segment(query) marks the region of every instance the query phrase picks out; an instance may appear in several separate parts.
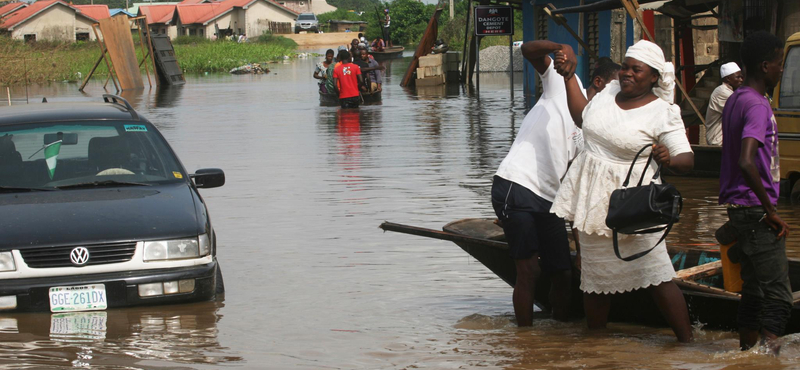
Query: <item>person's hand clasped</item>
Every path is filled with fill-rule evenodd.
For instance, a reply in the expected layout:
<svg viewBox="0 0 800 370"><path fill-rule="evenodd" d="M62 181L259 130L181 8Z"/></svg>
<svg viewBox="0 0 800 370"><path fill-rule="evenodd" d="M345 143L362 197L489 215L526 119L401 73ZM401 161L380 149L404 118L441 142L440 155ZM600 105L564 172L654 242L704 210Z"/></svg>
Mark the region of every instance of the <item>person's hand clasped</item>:
<svg viewBox="0 0 800 370"><path fill-rule="evenodd" d="M573 76L577 67L577 58L571 46L562 43L562 48L554 53L554 67L556 72L563 76L568 80Z"/></svg>
<svg viewBox="0 0 800 370"><path fill-rule="evenodd" d="M657 163L662 165L669 168L670 162L670 154L668 149L665 145L661 144L654 144L652 149L653 157Z"/></svg>

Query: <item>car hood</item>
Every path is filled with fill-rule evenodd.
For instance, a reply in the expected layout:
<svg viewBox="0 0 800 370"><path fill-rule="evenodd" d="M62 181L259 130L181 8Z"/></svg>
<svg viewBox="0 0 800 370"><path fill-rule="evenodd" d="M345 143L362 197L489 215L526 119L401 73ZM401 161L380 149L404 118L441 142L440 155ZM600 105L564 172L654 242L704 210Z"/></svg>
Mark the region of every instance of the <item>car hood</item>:
<svg viewBox="0 0 800 370"><path fill-rule="evenodd" d="M24 193L0 193L0 250L45 246L88 244L118 241L135 241L184 237L200 233L204 228L204 222L198 222L197 204L201 204L187 183L145 187L96 188Z"/></svg>

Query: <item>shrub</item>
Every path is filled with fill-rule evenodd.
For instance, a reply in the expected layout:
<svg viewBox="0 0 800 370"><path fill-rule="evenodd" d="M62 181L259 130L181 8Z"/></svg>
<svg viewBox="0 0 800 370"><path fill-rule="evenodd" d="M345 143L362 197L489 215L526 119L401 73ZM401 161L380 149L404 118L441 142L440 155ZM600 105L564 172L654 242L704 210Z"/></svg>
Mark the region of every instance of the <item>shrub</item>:
<svg viewBox="0 0 800 370"><path fill-rule="evenodd" d="M261 35L256 38L255 42L261 44L269 44L291 49L297 48L298 44L293 40L279 35L275 35L268 31L264 31Z"/></svg>

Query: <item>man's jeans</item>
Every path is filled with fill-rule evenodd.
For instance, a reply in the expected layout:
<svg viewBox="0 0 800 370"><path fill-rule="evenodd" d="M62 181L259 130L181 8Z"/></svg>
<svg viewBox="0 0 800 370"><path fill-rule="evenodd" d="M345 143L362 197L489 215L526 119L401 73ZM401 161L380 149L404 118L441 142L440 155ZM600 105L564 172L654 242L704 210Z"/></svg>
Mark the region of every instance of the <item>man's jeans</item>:
<svg viewBox="0 0 800 370"><path fill-rule="evenodd" d="M732 261L741 263L741 273L743 281L742 297L738 312L738 327L756 330L763 329L776 335L782 335L791 313L793 298L788 275L788 261L785 250L785 238L777 239L777 232L769 226L765 220L764 207L728 208L730 223L736 230L737 244L728 251Z"/></svg>

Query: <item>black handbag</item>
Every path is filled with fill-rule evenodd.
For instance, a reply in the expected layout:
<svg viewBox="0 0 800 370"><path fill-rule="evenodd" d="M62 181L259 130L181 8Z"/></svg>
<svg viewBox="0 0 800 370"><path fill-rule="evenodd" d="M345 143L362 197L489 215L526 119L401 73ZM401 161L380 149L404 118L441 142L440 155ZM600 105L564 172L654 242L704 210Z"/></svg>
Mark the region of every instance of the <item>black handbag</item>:
<svg viewBox="0 0 800 370"><path fill-rule="evenodd" d="M643 186L642 183L653 156L651 152L637 186L628 188L631 173L640 155L653 145L648 144L639 151L631 164L626 178L621 188L612 192L610 198L606 224L613 232L613 245L616 256L625 261L633 261L646 255L666 238L674 223L678 221L682 207L682 196L673 185L664 183L660 184L655 183L659 176L662 166L659 165L649 184ZM625 257L620 256L618 242L618 233L627 234L645 234L654 233L664 231L663 236L654 246L647 250Z"/></svg>

